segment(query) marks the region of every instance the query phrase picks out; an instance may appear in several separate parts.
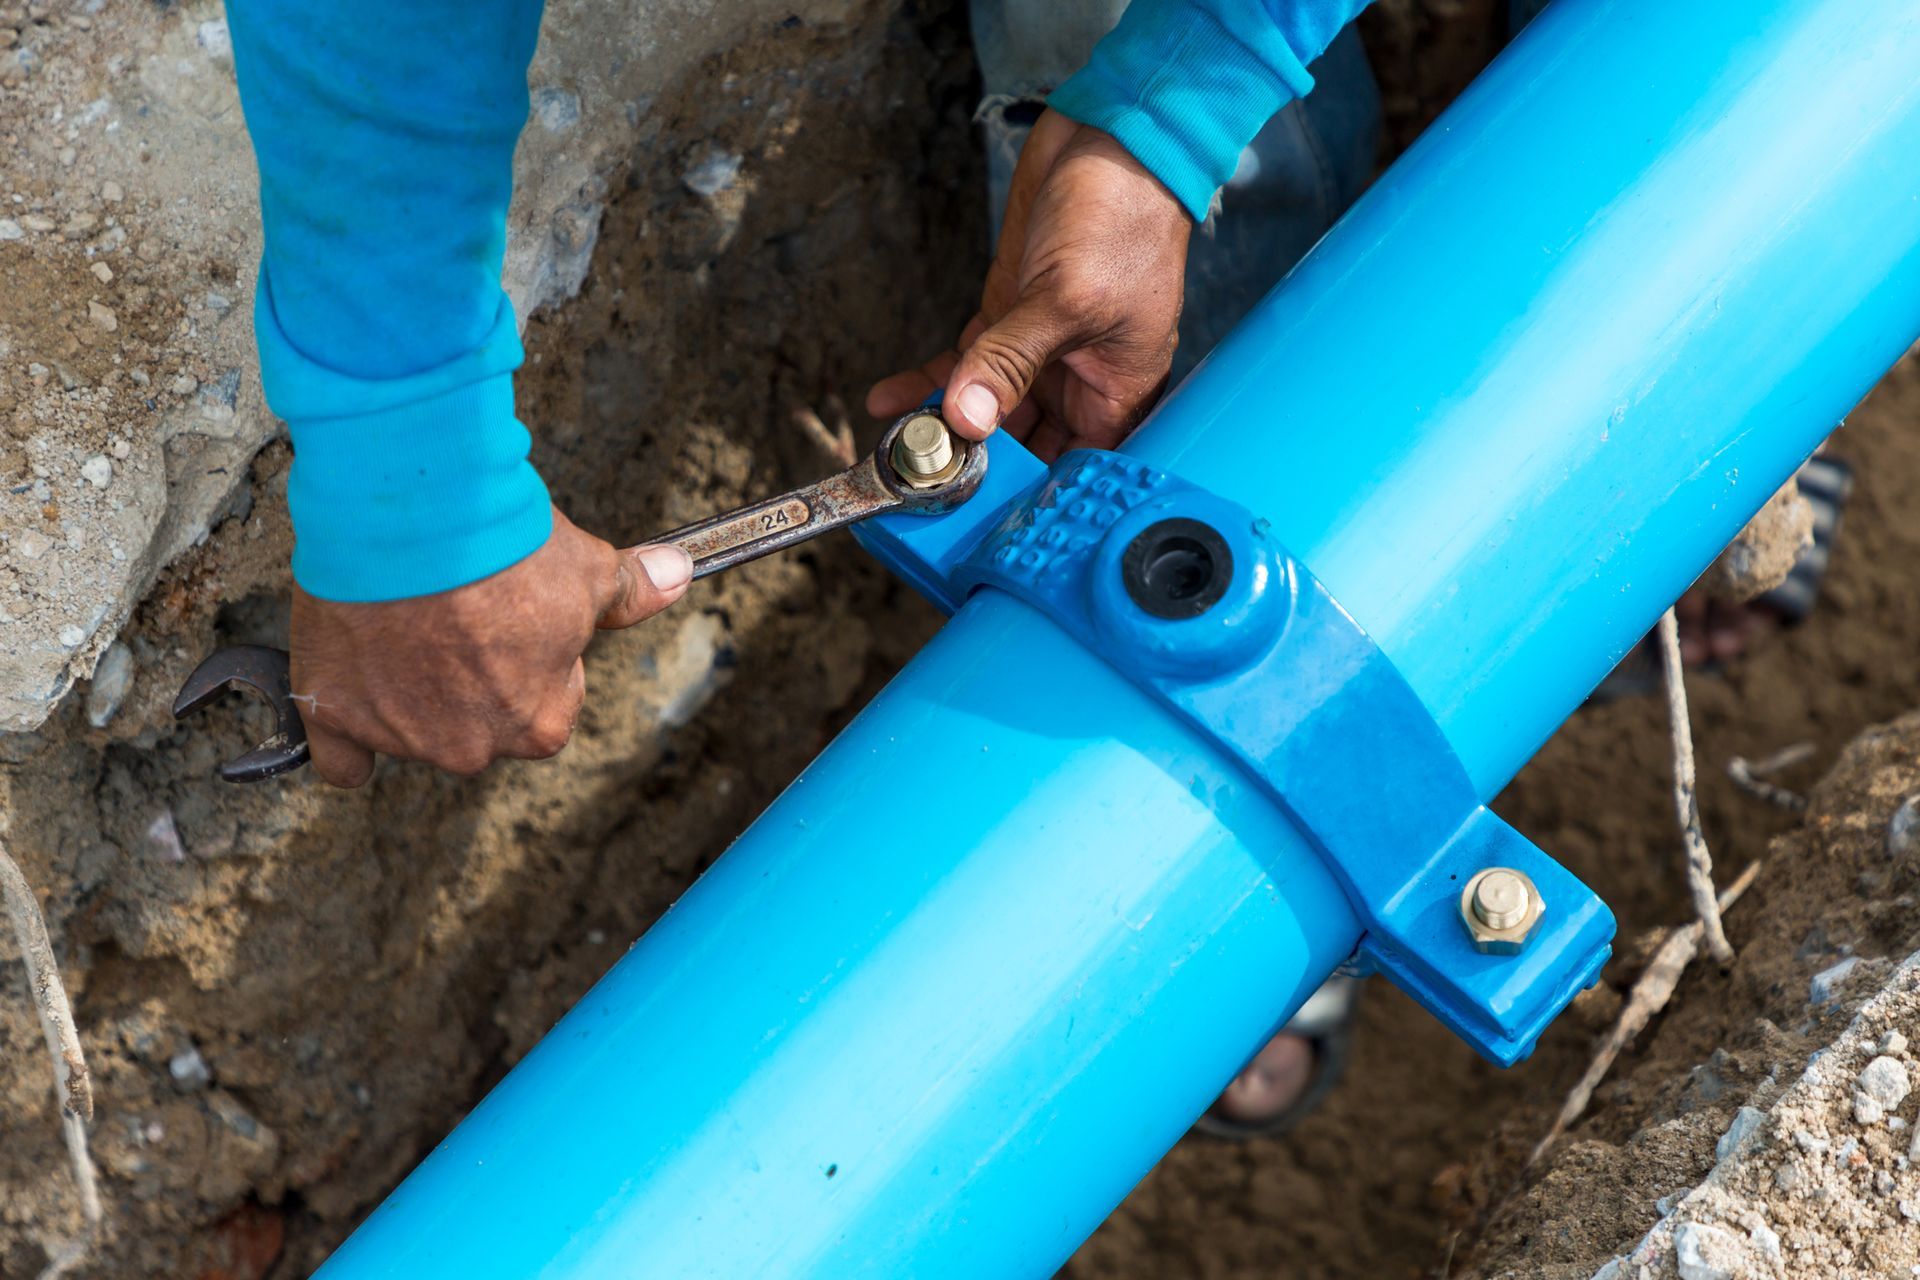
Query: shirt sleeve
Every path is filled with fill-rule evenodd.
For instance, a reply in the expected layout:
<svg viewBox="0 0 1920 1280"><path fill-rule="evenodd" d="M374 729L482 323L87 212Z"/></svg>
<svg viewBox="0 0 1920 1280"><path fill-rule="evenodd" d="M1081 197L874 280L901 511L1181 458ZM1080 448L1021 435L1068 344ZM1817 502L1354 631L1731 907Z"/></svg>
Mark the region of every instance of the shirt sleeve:
<svg viewBox="0 0 1920 1280"><path fill-rule="evenodd" d="M1314 83L1306 68L1369 0L1133 0L1115 28L1096 46L1086 66L1052 94L1048 103L1063 114L1112 134L1178 198L1196 221L1204 219L1215 191L1232 175L1241 152L1263 125L1292 100L1309 93Z"/></svg>
<svg viewBox="0 0 1920 1280"><path fill-rule="evenodd" d="M514 412L512 374L523 358L513 311L500 284L514 147L527 114L527 68L537 41L542 0L229 0L228 13L242 102L259 167L265 245L254 315L267 403L288 423L295 450L288 495L296 536L293 570L303 589L327 600L372 601L428 594L472 582L517 562L544 544L552 523L547 489L527 459L532 439Z"/></svg>

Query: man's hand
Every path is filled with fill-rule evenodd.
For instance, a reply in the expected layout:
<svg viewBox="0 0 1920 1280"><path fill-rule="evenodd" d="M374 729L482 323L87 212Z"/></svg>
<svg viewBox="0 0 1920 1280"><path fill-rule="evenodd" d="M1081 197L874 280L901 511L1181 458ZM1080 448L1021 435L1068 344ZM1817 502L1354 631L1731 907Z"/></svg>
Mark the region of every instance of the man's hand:
<svg viewBox="0 0 1920 1280"><path fill-rule="evenodd" d="M1033 127L1013 174L998 252L988 274L979 312L964 330L958 348L915 370L889 377L868 393L867 411L884 420L908 412L944 383L944 416L957 433L979 440L1001 425L1047 460L1072 447L1114 447L1132 430L1164 387L1177 339L1190 220L1177 199L1110 135L1047 110Z"/></svg>
<svg viewBox="0 0 1920 1280"><path fill-rule="evenodd" d="M620 551L577 528L556 509L550 539L530 557L483 580L435 595L378 603L345 603L316 599L295 587L292 620L292 685L309 735L312 765L330 784L355 788L370 778L376 753L427 762L456 774L473 775L498 758L545 758L558 752L569 739L586 690L581 655L596 629L623 628L653 616L683 595L691 576L692 560L676 546L651 546Z"/></svg>

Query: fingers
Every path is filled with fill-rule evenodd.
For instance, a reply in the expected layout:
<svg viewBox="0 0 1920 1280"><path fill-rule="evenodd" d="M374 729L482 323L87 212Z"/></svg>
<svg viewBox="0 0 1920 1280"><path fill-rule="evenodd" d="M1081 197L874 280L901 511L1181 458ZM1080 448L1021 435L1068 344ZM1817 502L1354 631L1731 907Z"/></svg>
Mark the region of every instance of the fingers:
<svg viewBox="0 0 1920 1280"><path fill-rule="evenodd" d="M602 605L596 626L602 629L623 629L653 616L680 599L692 579L693 563L687 552L677 546L662 544L637 546L617 552L610 587Z"/></svg>
<svg viewBox="0 0 1920 1280"><path fill-rule="evenodd" d="M343 788L356 788L365 784L371 777L375 760L373 752L355 742L320 725L308 723L308 736L311 766L328 784Z"/></svg>
<svg viewBox="0 0 1920 1280"><path fill-rule="evenodd" d="M1079 338L1079 319L1044 293L1023 298L1001 319L985 328L962 355L949 382L942 413L953 430L970 439L985 439L1023 402L1044 367Z"/></svg>
<svg viewBox="0 0 1920 1280"><path fill-rule="evenodd" d="M871 416L883 420L897 418L919 407L936 391L945 386L959 358L958 351L948 350L930 359L917 369L895 374L876 384L868 393L865 404L866 410Z"/></svg>
<svg viewBox="0 0 1920 1280"><path fill-rule="evenodd" d="M528 725L500 754L516 759L546 759L558 754L570 740L585 698L586 688L584 662L576 658L564 688L555 696L547 699Z"/></svg>

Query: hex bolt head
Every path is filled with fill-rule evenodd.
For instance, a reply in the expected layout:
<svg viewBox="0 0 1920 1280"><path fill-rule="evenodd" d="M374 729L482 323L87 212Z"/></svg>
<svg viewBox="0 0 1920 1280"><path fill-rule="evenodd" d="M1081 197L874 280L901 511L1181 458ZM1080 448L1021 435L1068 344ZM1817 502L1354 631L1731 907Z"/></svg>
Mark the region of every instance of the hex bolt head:
<svg viewBox="0 0 1920 1280"><path fill-rule="evenodd" d="M924 413L911 418L901 430L894 452L896 467L907 477L929 478L938 476L948 468L954 457L952 438L944 421L936 414Z"/></svg>
<svg viewBox="0 0 1920 1280"><path fill-rule="evenodd" d="M1471 878L1462 893L1460 909L1463 922L1476 949L1487 954L1517 954L1523 950L1544 913L1545 904L1533 882L1524 873L1510 868L1495 867L1482 870Z"/></svg>

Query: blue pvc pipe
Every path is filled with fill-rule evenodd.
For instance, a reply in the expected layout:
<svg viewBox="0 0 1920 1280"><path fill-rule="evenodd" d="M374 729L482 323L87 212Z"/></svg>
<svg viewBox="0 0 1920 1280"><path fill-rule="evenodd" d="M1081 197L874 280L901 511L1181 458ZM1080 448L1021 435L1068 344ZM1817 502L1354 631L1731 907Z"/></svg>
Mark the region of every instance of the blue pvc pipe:
<svg viewBox="0 0 1920 1280"><path fill-rule="evenodd" d="M1920 7L1907 0L1561 0L1549 6L1136 435L1127 451L1270 516L1278 536L1376 638L1440 722L1485 797L1507 781L1920 332Z"/></svg>
<svg viewBox="0 0 1920 1280"><path fill-rule="evenodd" d="M1181 1133L1228 1076L1354 944L1359 925L1304 840L1221 755L1037 615L991 592L970 604L340 1250L325 1276L1043 1276L1051 1272ZM1259 511L1395 658L1487 793L1496 788L1920 329L1920 14L1905 0L1559 0L1144 428L1132 449Z"/></svg>

